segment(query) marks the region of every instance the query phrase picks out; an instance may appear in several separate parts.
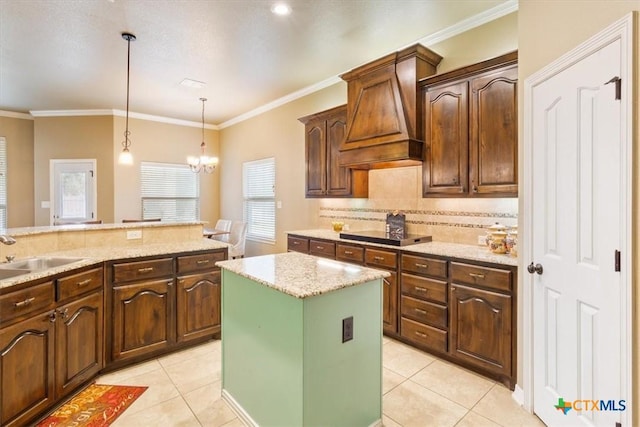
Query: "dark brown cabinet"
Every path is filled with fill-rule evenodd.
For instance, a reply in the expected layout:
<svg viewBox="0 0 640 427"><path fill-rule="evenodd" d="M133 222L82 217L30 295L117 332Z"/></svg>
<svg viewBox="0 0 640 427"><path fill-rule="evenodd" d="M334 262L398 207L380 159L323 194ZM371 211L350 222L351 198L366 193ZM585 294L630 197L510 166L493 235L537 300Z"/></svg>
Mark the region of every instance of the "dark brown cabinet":
<svg viewBox="0 0 640 427"><path fill-rule="evenodd" d="M171 257L162 256L138 261L124 260L109 264L111 287L109 305L108 351L110 366L120 366L131 361L142 360L156 354L166 352L183 345L204 340L215 336L221 331L221 284L220 269L214 264L227 258L227 251L218 250Z"/></svg>
<svg viewBox="0 0 640 427"><path fill-rule="evenodd" d="M517 53L511 53L485 62L426 79L421 82L424 113L424 131L426 148L423 166L423 197L517 197Z"/></svg>
<svg viewBox="0 0 640 427"><path fill-rule="evenodd" d="M305 196L309 198L326 197L368 197L368 178L367 171L349 169L339 165L339 149L344 139L346 126L346 106L342 106L298 119L305 124L305 149L306 169L305 173L306 181Z"/></svg>
<svg viewBox="0 0 640 427"><path fill-rule="evenodd" d="M24 425L96 375L103 367L103 269L102 267L67 275L39 284L26 284L24 288L0 296L0 304L4 308L0 313L0 323L10 325L0 329L0 381L2 389L0 396L0 425L13 426Z"/></svg>
<svg viewBox="0 0 640 427"><path fill-rule="evenodd" d="M387 270L391 274L388 278L383 278L383 311L382 315L383 321L383 329L385 333L394 335L398 333L398 292L397 269L397 259L398 255L396 251L365 247L364 255L365 261L365 265L375 268Z"/></svg>
<svg viewBox="0 0 640 427"><path fill-rule="evenodd" d="M215 266L216 262L225 259L223 252L181 256L177 260L178 269L177 290L177 341L181 343L219 334L221 330L221 276L220 269Z"/></svg>

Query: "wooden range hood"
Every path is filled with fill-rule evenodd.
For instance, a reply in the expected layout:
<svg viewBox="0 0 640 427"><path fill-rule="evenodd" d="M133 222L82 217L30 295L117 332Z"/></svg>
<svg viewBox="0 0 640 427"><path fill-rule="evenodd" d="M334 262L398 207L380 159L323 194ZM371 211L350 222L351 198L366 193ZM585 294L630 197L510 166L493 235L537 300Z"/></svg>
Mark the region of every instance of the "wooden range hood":
<svg viewBox="0 0 640 427"><path fill-rule="evenodd" d="M391 54L341 75L348 85L347 112L347 127L345 139L340 148L339 164L343 166L358 169L370 169L418 165L422 163L423 156L422 104L419 99L418 80L436 73L436 68L442 59L441 56L421 45L417 44L403 50Z"/></svg>

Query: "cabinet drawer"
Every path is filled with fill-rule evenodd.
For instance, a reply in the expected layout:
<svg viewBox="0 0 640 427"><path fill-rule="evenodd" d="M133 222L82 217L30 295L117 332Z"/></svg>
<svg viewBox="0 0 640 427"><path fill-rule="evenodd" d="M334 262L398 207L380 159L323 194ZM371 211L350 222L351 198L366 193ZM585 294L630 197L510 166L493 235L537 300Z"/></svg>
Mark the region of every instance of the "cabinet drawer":
<svg viewBox="0 0 640 427"><path fill-rule="evenodd" d="M352 262L362 264L364 261L364 248L355 246L341 244L337 244L336 251L336 259L343 261Z"/></svg>
<svg viewBox="0 0 640 427"><path fill-rule="evenodd" d="M366 248L365 253L365 261L367 265L374 266L379 266L388 268L393 269L397 269L397 253L395 252L383 250Z"/></svg>
<svg viewBox="0 0 640 427"><path fill-rule="evenodd" d="M409 318L422 323L426 323L440 328L447 329L447 311L446 307L436 304L420 300L405 296L402 296L401 301L401 309L402 316Z"/></svg>
<svg viewBox="0 0 640 427"><path fill-rule="evenodd" d="M433 301L446 304L447 300L447 282L421 277L406 273L402 273L401 278L401 283L402 293L416 298Z"/></svg>
<svg viewBox="0 0 640 427"><path fill-rule="evenodd" d="M402 317L401 322L401 336L418 344L444 353L447 351L447 332L439 329L416 322L406 318Z"/></svg>
<svg viewBox="0 0 640 427"><path fill-rule="evenodd" d="M97 268L91 270L75 274L58 279L57 280L57 300L62 301L68 298L83 294L92 290L101 288L103 284L103 268Z"/></svg>
<svg viewBox="0 0 640 427"><path fill-rule="evenodd" d="M323 241L315 240L311 239L309 242L309 253L313 255L323 256L324 257L335 258L335 251L336 247L335 243Z"/></svg>
<svg viewBox="0 0 640 427"><path fill-rule="evenodd" d="M150 260L146 261L121 263L113 265L113 282L119 282L153 278L165 276L171 276L173 273L173 267L172 258L163 258L165 259Z"/></svg>
<svg viewBox="0 0 640 427"><path fill-rule="evenodd" d="M404 254L401 255L401 266L402 270L446 279L447 275L447 262L443 260L439 260Z"/></svg>
<svg viewBox="0 0 640 427"><path fill-rule="evenodd" d="M51 306L54 302L54 289L53 282L47 282L42 284L37 285L4 295L0 297L0 323L16 318L20 316L40 310L44 310Z"/></svg>
<svg viewBox="0 0 640 427"><path fill-rule="evenodd" d="M180 274L216 269L215 262L225 260L224 252L215 252L213 253L205 253L196 255L180 256L177 260L177 273Z"/></svg>
<svg viewBox="0 0 640 427"><path fill-rule="evenodd" d="M298 237L288 236L288 251L295 251L299 252L308 253L309 249L309 239L303 238Z"/></svg>
<svg viewBox="0 0 640 427"><path fill-rule="evenodd" d="M452 282L483 286L509 292L512 290L512 275L511 271L460 263L451 262L451 274Z"/></svg>

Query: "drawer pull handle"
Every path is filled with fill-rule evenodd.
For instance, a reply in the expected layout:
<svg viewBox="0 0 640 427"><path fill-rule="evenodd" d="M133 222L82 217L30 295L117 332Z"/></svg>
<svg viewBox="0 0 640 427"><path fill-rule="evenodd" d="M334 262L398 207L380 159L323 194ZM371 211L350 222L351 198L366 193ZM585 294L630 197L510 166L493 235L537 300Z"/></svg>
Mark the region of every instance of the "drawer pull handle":
<svg viewBox="0 0 640 427"><path fill-rule="evenodd" d="M324 247L322 246L316 246L316 249L320 250L324 250Z"/></svg>
<svg viewBox="0 0 640 427"><path fill-rule="evenodd" d="M35 300L35 297L31 297L22 301L14 303L14 307L16 308L20 308L28 306Z"/></svg>
<svg viewBox="0 0 640 427"><path fill-rule="evenodd" d="M197 259L196 264L201 265L208 264L209 262L208 258L203 260L198 260Z"/></svg>
<svg viewBox="0 0 640 427"><path fill-rule="evenodd" d="M82 287L88 285L90 282L91 284L92 279L85 279L85 280L78 282L77 281L77 286L80 287Z"/></svg>
<svg viewBox="0 0 640 427"><path fill-rule="evenodd" d="M469 276L473 277L475 279L484 279L485 277L485 275L484 274L474 273L469 273Z"/></svg>
<svg viewBox="0 0 640 427"><path fill-rule="evenodd" d="M355 252L351 251L346 250L344 251L345 255L353 255L354 253Z"/></svg>
<svg viewBox="0 0 640 427"><path fill-rule="evenodd" d="M301 243L297 241L293 241L293 243L292 241L293 245L298 245Z"/></svg>
<svg viewBox="0 0 640 427"><path fill-rule="evenodd" d="M427 335L421 332L417 331L413 332L418 336L422 338L427 338Z"/></svg>
<svg viewBox="0 0 640 427"><path fill-rule="evenodd" d="M427 311L422 309L416 308L414 308L414 311L419 314L424 315L428 314L427 313Z"/></svg>
<svg viewBox="0 0 640 427"><path fill-rule="evenodd" d="M376 256L375 256L372 258L376 261L384 261L384 257Z"/></svg>
<svg viewBox="0 0 640 427"><path fill-rule="evenodd" d="M138 271L140 273L148 273L153 271L155 269L152 267L147 267L143 268L139 268Z"/></svg>
<svg viewBox="0 0 640 427"><path fill-rule="evenodd" d="M416 292L427 292L427 289L422 287L415 286L414 288Z"/></svg>
<svg viewBox="0 0 640 427"><path fill-rule="evenodd" d="M416 267L421 268L428 269L429 266L427 264L415 263Z"/></svg>
<svg viewBox="0 0 640 427"><path fill-rule="evenodd" d="M383 279L383 283L388 286L391 286L391 282L388 280L384 278Z"/></svg>

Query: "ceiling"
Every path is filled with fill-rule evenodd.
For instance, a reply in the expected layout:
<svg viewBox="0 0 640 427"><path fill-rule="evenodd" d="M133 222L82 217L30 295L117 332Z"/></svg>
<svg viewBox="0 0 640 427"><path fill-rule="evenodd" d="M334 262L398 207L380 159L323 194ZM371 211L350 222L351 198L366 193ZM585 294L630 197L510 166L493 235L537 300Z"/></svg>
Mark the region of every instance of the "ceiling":
<svg viewBox="0 0 640 427"><path fill-rule="evenodd" d="M339 74L418 41L442 39L453 28L461 28L484 16L490 16L518 3L512 0L287 0L293 12L288 16L276 16L270 10L275 1L251 0L0 0L0 110L16 112L74 110L126 110L127 43L121 36L122 31L136 34L137 41L131 42L130 112L201 122L201 98L206 96L205 122L222 126L256 109L314 85L335 80ZM203 88L185 87L179 83L186 78L207 83Z"/></svg>

